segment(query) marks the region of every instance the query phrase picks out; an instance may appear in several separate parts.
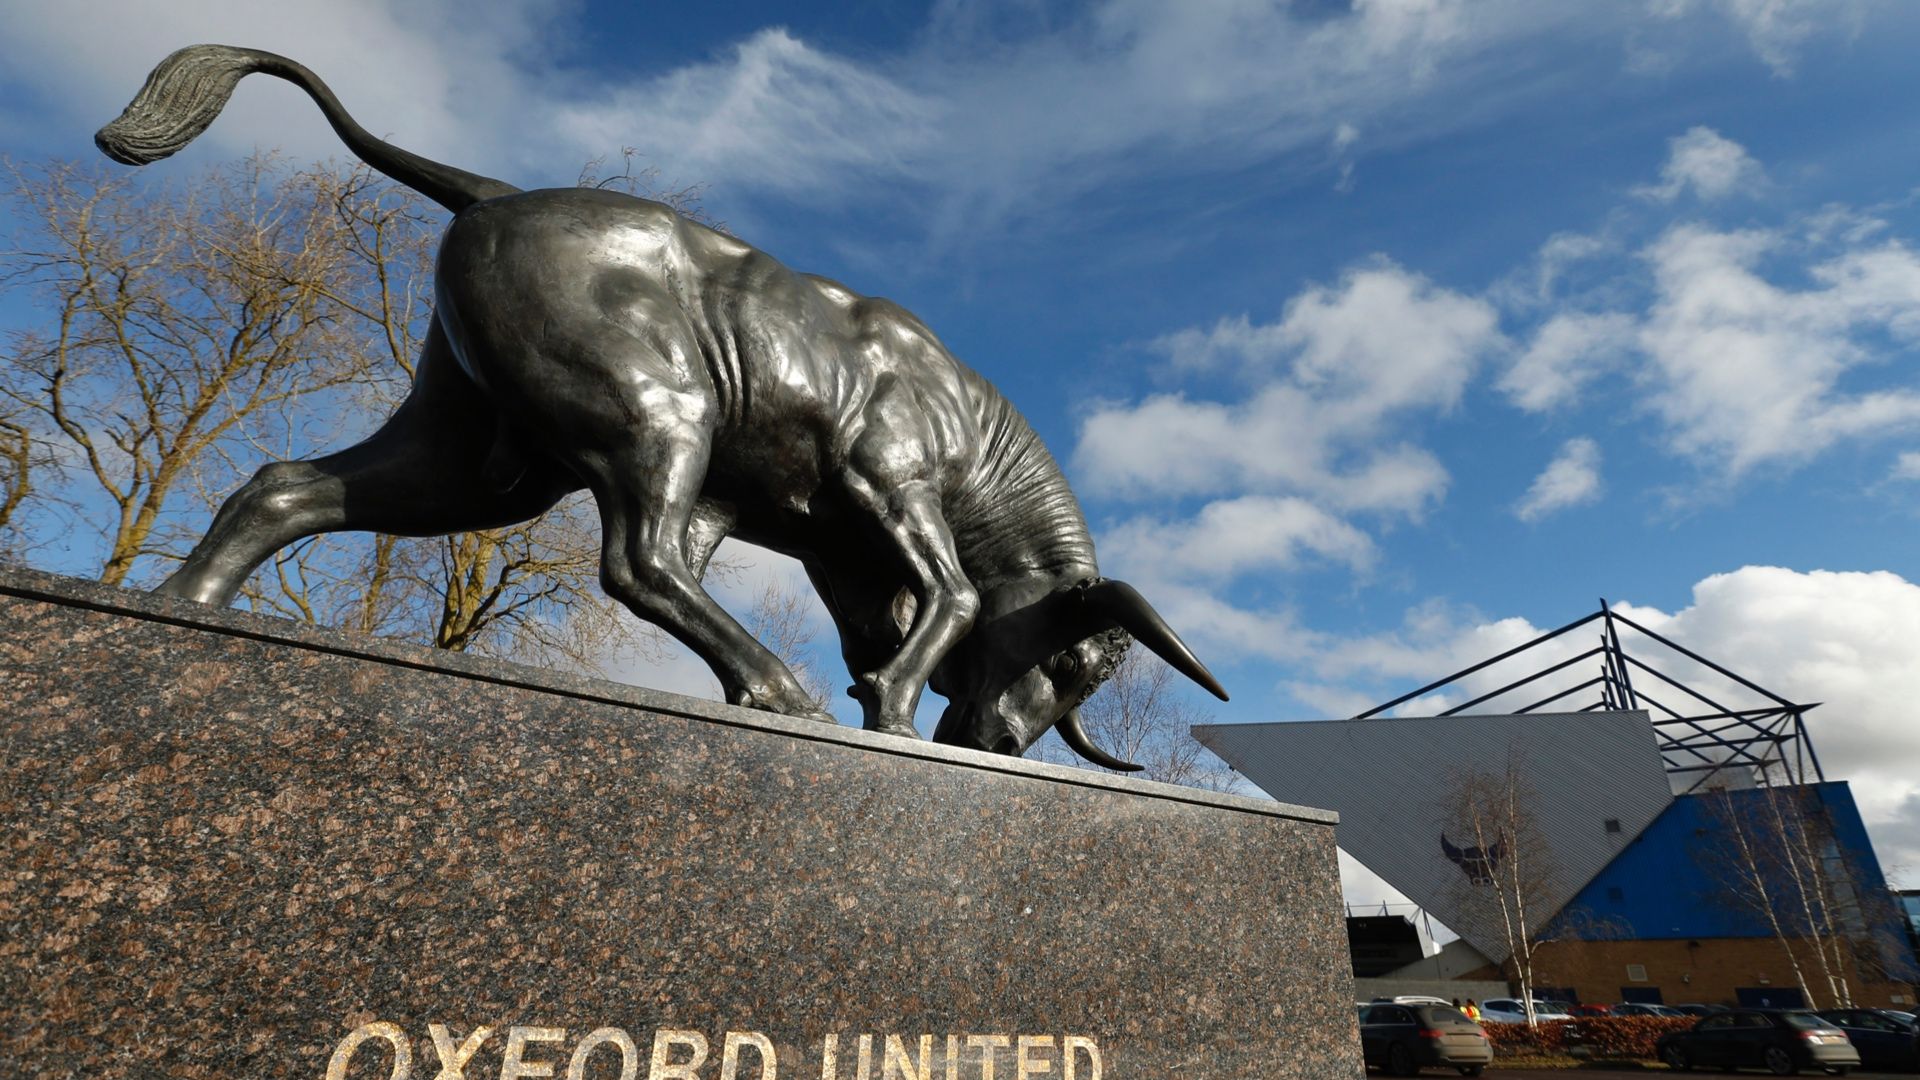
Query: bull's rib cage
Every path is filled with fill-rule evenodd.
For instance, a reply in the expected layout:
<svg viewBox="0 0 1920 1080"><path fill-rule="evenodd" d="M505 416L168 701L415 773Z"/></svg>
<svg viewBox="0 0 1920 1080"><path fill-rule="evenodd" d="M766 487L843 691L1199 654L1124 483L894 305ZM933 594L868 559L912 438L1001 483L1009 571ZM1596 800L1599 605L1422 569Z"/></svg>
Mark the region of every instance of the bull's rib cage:
<svg viewBox="0 0 1920 1080"><path fill-rule="evenodd" d="M1528 714L1553 705L1556 712L1646 710L1656 731L1663 760L1677 787L1691 792L1729 769L1749 769L1759 784L1800 784L1825 778L1805 725L1805 714L1820 703L1794 703L1616 611L1603 599L1599 610L1353 717L1371 719L1510 661L1526 663L1530 652L1598 622L1598 641L1589 649L1553 662L1434 714L1441 716L1481 713ZM1649 657L1692 668L1693 678L1669 673L1624 648L1622 631ZM1597 663L1599 674L1567 686L1586 663ZM1501 700L1520 700L1544 690L1547 694L1516 709L1500 705ZM1700 686L1702 670L1719 677L1711 694Z"/></svg>

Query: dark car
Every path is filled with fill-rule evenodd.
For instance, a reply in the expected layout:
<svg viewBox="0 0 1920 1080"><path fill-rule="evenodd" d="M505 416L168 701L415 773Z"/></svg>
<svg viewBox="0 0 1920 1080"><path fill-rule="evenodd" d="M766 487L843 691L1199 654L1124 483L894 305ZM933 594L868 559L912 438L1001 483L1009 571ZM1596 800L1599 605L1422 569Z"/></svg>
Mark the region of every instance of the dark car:
<svg viewBox="0 0 1920 1080"><path fill-rule="evenodd" d="M1412 1076L1425 1066L1451 1067L1464 1076L1479 1076L1494 1056L1483 1029L1452 1006L1388 1003L1368 1005L1359 1018L1364 1061L1394 1075Z"/></svg>
<svg viewBox="0 0 1920 1080"><path fill-rule="evenodd" d="M1761 1010L1741 1009L1703 1017L1692 1029L1663 1035L1657 1045L1658 1056L1673 1070L1684 1071L1700 1066L1728 1069L1747 1067L1765 1068L1776 1075L1793 1075L1802 1069L1815 1068L1840 1077L1861 1063L1859 1054L1841 1029L1814 1013L1796 1010Z"/></svg>
<svg viewBox="0 0 1920 1080"><path fill-rule="evenodd" d="M1869 1009L1831 1009L1819 1011L1819 1015L1845 1031L1860 1056L1864 1069L1920 1071L1920 1025L1911 1014L1891 1010Z"/></svg>
<svg viewBox="0 0 1920 1080"><path fill-rule="evenodd" d="M1670 1006L1683 1015L1702 1017L1730 1011L1727 1006L1710 1004L1692 1003L1687 1003Z"/></svg>

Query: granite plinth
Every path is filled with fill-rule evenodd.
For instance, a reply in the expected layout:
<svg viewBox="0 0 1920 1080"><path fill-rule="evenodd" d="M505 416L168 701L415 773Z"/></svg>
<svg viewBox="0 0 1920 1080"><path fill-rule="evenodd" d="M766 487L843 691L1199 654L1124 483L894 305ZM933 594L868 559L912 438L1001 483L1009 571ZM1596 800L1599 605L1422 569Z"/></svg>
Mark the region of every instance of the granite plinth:
<svg viewBox="0 0 1920 1080"><path fill-rule="evenodd" d="M982 1080L1351 1079L1361 1074L1330 814L879 736L608 683L334 633L30 572L0 571L0 1076L507 1078Z"/></svg>

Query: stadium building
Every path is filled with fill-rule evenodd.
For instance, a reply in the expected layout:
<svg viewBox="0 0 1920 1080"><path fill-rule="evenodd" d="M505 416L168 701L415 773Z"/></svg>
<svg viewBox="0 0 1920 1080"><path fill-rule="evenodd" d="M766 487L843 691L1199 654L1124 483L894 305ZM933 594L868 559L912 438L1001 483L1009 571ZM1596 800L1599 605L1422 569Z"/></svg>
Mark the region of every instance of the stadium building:
<svg viewBox="0 0 1920 1080"><path fill-rule="evenodd" d="M1485 996L1462 989L1517 982L1518 969L1530 961L1535 997L1580 1001L1913 1008L1917 968L1912 932L1920 898L1890 891L1846 783L1825 778L1804 723L1811 704L1792 703L1603 605L1597 612L1348 720L1197 726L1193 735L1253 783L1280 800L1336 809L1340 846L1459 937L1435 955L1408 956L1410 918L1355 914L1349 925L1358 975L1401 993L1421 984L1444 996Z"/></svg>

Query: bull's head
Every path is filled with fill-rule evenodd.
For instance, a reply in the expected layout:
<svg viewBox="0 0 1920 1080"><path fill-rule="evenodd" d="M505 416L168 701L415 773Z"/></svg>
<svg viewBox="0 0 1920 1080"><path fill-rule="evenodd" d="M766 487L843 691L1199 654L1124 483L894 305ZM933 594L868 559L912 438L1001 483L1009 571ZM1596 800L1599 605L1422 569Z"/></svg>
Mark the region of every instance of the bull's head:
<svg viewBox="0 0 1920 1080"><path fill-rule="evenodd" d="M929 684L950 701L933 737L940 742L1018 756L1056 725L1067 745L1086 759L1109 769L1133 771L1139 768L1092 745L1083 728L1077 707L1109 676L1135 640L1224 701L1229 695L1139 592L1120 580L1098 579L1034 597L1002 594L984 606L972 632L941 662Z"/></svg>

